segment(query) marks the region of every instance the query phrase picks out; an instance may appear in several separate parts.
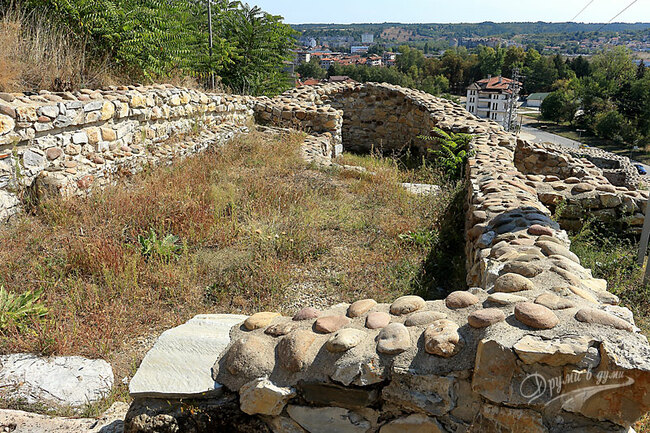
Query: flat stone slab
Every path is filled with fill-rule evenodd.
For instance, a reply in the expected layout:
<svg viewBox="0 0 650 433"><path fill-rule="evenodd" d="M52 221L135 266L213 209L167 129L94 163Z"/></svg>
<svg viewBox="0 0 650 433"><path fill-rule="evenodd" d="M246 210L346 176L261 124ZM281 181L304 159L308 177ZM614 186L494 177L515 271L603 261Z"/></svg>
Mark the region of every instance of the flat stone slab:
<svg viewBox="0 0 650 433"><path fill-rule="evenodd" d="M25 433L123 433L124 429L124 419L129 408L129 405L123 402L115 402L99 419L85 418L74 418L54 417L16 410L0 410L0 432Z"/></svg>
<svg viewBox="0 0 650 433"><path fill-rule="evenodd" d="M225 314L197 315L185 324L168 330L161 334L154 346L147 354L129 385L129 391L132 397L174 398L195 397L218 395L221 391L222 385L212 379L211 369L221 353L230 342L230 329L246 320L248 316Z"/></svg>
<svg viewBox="0 0 650 433"><path fill-rule="evenodd" d="M441 187L437 185L431 184L406 183L402 183L402 187L403 187L409 192L413 194L419 195L436 194L441 191Z"/></svg>
<svg viewBox="0 0 650 433"><path fill-rule="evenodd" d="M105 360L92 360L76 356L44 358L29 354L11 354L0 356L0 397L4 399L19 400L32 404L38 403L48 406L82 407L89 403L100 400L109 394L112 388L114 380L112 368Z"/></svg>

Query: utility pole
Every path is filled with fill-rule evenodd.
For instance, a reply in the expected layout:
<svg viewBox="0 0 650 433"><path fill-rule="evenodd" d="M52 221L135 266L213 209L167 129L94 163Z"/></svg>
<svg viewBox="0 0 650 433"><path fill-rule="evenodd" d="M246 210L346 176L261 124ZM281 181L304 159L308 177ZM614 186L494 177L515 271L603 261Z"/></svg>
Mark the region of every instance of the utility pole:
<svg viewBox="0 0 650 433"><path fill-rule="evenodd" d="M510 82L508 87L510 91L510 97L508 111L508 116L506 126L506 130L509 131L512 129L512 121L516 108L516 101L518 97L520 89L520 85L519 80L523 78L519 73L519 68L513 68L512 77L512 81Z"/></svg>
<svg viewBox="0 0 650 433"><path fill-rule="evenodd" d="M211 1L213 0L208 0L208 15L209 37L209 50L210 80L211 90L214 91L215 87L215 80L213 66L212 62L213 52L213 40L212 17L212 12Z"/></svg>

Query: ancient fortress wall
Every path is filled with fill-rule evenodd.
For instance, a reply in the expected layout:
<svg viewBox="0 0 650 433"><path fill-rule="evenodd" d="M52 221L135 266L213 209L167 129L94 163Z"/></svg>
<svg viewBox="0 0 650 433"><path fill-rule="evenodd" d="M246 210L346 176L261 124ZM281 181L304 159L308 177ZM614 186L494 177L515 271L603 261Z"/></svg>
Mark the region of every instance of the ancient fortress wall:
<svg viewBox="0 0 650 433"><path fill-rule="evenodd" d="M4 221L20 210L21 200L26 194L56 193L66 196L85 192L91 189L109 183L120 170L137 171L146 165L163 163L174 157L195 153L214 143L226 141L236 133L242 131L252 119L254 101L250 98L232 95L208 95L194 90L180 89L169 86L139 87L130 86L96 91L86 90L74 93L6 94L0 95L0 221ZM192 146L181 141L175 142L167 139L178 134L206 131Z"/></svg>
<svg viewBox="0 0 650 433"><path fill-rule="evenodd" d="M394 150L410 144L422 147L416 137L434 127L473 134L468 169L466 244L468 291L453 291L444 299L433 301L407 295L386 305L367 299L321 311L308 307L287 318L270 311L249 316L203 315L162 335L129 385L134 401L126 421L126 432L272 431L276 433L375 432L535 432L623 432L650 408L650 346L635 326L632 315L607 288L607 281L594 278L570 250L565 228L580 220L578 214L565 213L572 206L590 214L600 213L632 230L642 217L648 192L638 191L633 177L607 155L582 155L518 140L495 123L477 118L454 103L417 91L384 84L339 84L300 88L273 99L212 95L172 88L129 88L75 95L37 95L0 103L1 164L0 191L6 215L8 196L17 199L22 187L46 188L73 193L109 179L125 160L128 168L192 151L163 140L174 133L195 129L195 112L204 123L208 145L217 142L220 129L232 134L252 118L269 126L306 131L305 157L326 164L344 148ZM562 218L555 222L550 211L564 201Z"/></svg>

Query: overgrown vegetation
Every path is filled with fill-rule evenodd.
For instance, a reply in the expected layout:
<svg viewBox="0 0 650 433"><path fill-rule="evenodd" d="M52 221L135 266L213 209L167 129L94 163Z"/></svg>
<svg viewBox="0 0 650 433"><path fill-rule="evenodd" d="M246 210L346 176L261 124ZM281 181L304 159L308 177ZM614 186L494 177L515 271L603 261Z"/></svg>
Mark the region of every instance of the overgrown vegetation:
<svg viewBox="0 0 650 433"><path fill-rule="evenodd" d="M650 287L643 285L643 272L636 262L638 250L638 242L632 237L626 237L603 224L595 221L587 221L579 232L571 236L571 249L581 260L582 265L586 268L590 268L595 278L602 278L608 280L608 290L620 297L622 305L626 306L634 312L637 323L646 336L650 336Z"/></svg>
<svg viewBox="0 0 650 433"><path fill-rule="evenodd" d="M608 283L608 290L620 298L622 306L629 308L634 314L636 324L646 337L650 337L650 286L643 286L643 270L637 265L636 260L639 246L636 239L624 236L619 232L614 231L605 225L592 221L587 221L580 231L571 235L571 249L580 259L583 266L591 269L594 277L606 279ZM650 432L650 418L646 414L634 427L637 432Z"/></svg>
<svg viewBox="0 0 650 433"><path fill-rule="evenodd" d="M42 294L42 289L35 292L27 291L20 294L16 294L6 291L4 287L0 285L0 331L12 327L22 332L26 331L28 321L40 321L47 315L48 309L39 301Z"/></svg>
<svg viewBox="0 0 650 433"><path fill-rule="evenodd" d="M582 128L599 137L624 144L630 148L634 146L644 147L650 145L650 75L642 61L638 66L634 63L629 51L621 47L601 52L592 59L591 63L574 59L571 64L575 70L575 76L553 83L553 92L542 102L541 111L543 118L557 122L564 122L576 127Z"/></svg>
<svg viewBox="0 0 650 433"><path fill-rule="evenodd" d="M298 133L274 138L259 134L242 137L223 149L196 156L165 168L149 169L120 185L96 192L91 198L50 199L12 226L0 228L0 283L12 293L42 293L40 300L50 311L45 319L26 318L26 332L12 325L0 331L0 353L23 351L40 353L71 354L108 358L119 377L131 374L148 338L199 313L249 313L266 309L292 312L306 305L325 307L337 302L372 297L384 302L406 293L439 294L438 287L452 291L464 287L462 228L450 239L448 220L461 221L463 184L444 181L440 195L415 196L400 185L418 178L434 182L445 178L431 166L421 170L400 168L398 160L376 156L343 155L341 162L366 167L368 172L329 169L325 171L308 167L299 156L298 147L303 138ZM452 246L459 255L453 257L444 255Z"/></svg>
<svg viewBox="0 0 650 433"><path fill-rule="evenodd" d="M4 43L0 55L0 85L0 91L15 91L49 89L56 90L70 90L85 86L94 87L121 82L132 85L134 81L175 81L193 79L202 84L208 84L213 73L222 85L234 91L255 94L274 94L290 87L289 77L283 73L283 62L289 59L294 42L293 30L282 22L282 18L264 12L260 8L226 0L213 1L212 9L214 26L213 48L209 49L207 8L205 3L188 0L163 1L159 0L0 0L0 40Z"/></svg>
<svg viewBox="0 0 650 433"><path fill-rule="evenodd" d="M417 137L426 141L432 141L436 147L428 148L427 151L433 155L438 167L445 173L447 177L453 180L458 180L463 178L465 169L469 155L469 144L473 136L469 134L451 132L447 133L439 128L433 128L431 136L423 135Z"/></svg>

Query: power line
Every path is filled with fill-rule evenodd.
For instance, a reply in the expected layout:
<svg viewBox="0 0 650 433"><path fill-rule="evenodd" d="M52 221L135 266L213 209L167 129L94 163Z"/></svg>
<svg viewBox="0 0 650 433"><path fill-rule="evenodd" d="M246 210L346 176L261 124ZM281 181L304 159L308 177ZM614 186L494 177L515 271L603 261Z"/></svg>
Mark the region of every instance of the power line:
<svg viewBox="0 0 650 433"><path fill-rule="evenodd" d="M612 18L606 23L604 24L596 30L596 32L600 31L600 30L619 16L623 13L638 1L639 0L633 0L632 2L621 11Z"/></svg>
<svg viewBox="0 0 650 433"><path fill-rule="evenodd" d="M587 5L582 8L570 21L572 22L588 8L595 0L590 0L587 4Z"/></svg>

